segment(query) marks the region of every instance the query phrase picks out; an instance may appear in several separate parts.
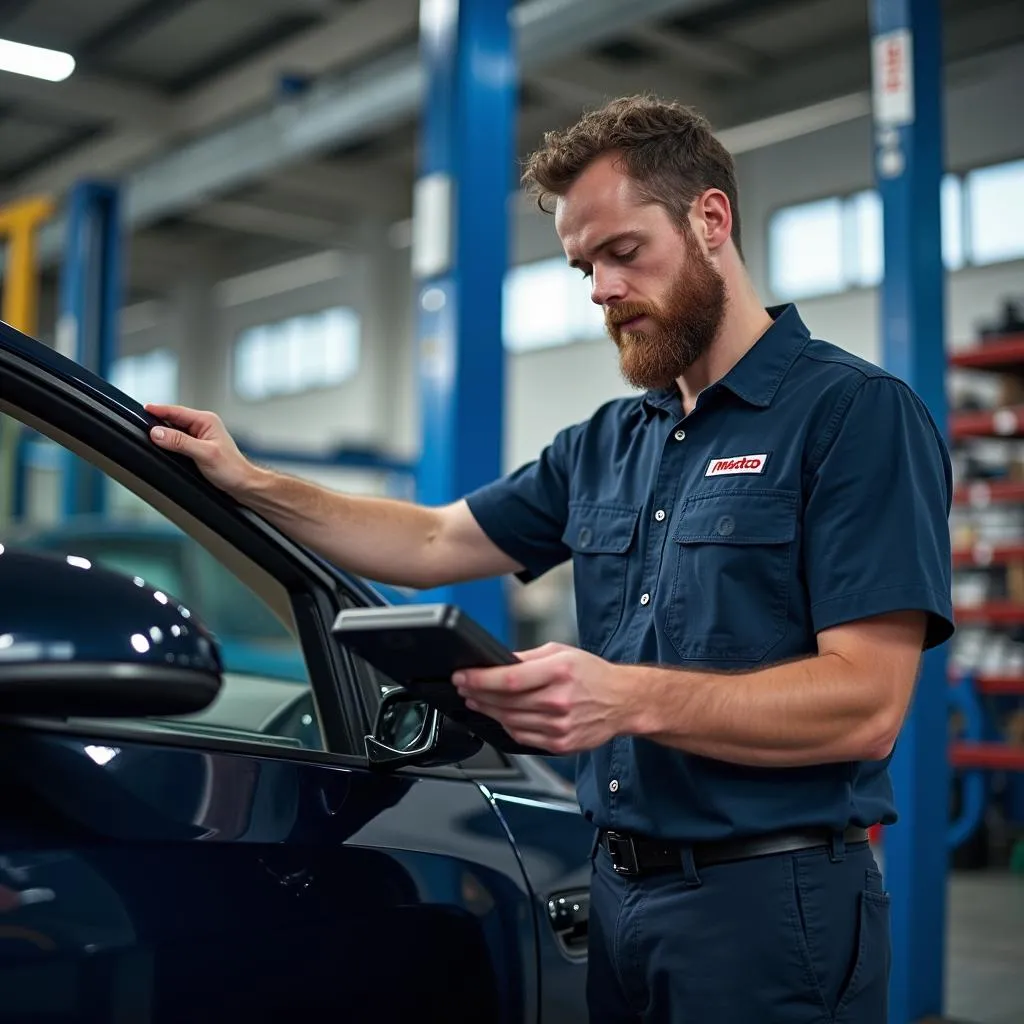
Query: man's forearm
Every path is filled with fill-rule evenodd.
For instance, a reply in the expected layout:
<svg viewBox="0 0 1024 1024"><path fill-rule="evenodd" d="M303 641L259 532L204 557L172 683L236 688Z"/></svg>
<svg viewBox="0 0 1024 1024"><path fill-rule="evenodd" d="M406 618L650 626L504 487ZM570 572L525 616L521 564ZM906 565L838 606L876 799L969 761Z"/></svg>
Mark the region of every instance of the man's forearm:
<svg viewBox="0 0 1024 1024"><path fill-rule="evenodd" d="M381 583L425 589L455 581L440 549L442 519L440 511L400 500L339 494L303 480L264 469L254 469L244 488L234 493L237 500L264 516L281 530L345 570Z"/></svg>
<svg viewBox="0 0 1024 1024"><path fill-rule="evenodd" d="M837 654L825 654L742 674L717 674L642 667L622 670L632 675L625 684L637 694L631 733L708 758L753 766L786 767L867 759L882 759L889 753L902 716L885 697L883 673L876 679L865 678L865 672Z"/></svg>

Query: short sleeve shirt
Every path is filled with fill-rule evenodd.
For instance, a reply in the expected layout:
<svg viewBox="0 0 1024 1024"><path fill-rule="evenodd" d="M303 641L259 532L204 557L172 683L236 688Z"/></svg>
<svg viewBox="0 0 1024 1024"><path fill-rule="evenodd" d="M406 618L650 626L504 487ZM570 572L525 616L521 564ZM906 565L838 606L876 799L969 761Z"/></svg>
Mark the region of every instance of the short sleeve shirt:
<svg viewBox="0 0 1024 1024"><path fill-rule="evenodd" d="M795 307L769 309L774 323L727 375L701 393L692 412L684 416L678 391L652 392L607 403L587 421L561 431L536 461L468 496L469 507L490 539L525 568L519 577L526 582L572 559L580 646L614 663L653 664L722 672L720 685L729 687L729 673L815 654L819 631L867 617L911 608L928 613L926 648L942 643L953 634L949 516L953 480L947 448L926 407L906 384L874 365L810 336ZM794 768L754 768L697 756L639 737L620 737L578 757L577 788L582 811L596 826L683 841L729 838L803 826L845 827L895 821L887 759Z"/></svg>

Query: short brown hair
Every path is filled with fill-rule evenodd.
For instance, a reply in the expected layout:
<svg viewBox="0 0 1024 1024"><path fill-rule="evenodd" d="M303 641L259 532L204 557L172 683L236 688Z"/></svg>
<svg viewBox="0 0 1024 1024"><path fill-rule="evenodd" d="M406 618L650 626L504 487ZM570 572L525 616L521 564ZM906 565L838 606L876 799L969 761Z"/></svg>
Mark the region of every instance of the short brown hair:
<svg viewBox="0 0 1024 1024"><path fill-rule="evenodd" d="M625 172L636 182L643 200L663 205L678 226L686 228L688 212L694 200L710 187L720 189L729 199L733 218L732 239L742 258L738 189L733 158L714 135L708 121L692 108L645 94L617 98L601 108L588 112L569 129L546 132L542 146L528 158L522 177L522 185L537 198L539 207L549 213L544 200L564 195L582 172L597 158L607 153L618 152Z"/></svg>

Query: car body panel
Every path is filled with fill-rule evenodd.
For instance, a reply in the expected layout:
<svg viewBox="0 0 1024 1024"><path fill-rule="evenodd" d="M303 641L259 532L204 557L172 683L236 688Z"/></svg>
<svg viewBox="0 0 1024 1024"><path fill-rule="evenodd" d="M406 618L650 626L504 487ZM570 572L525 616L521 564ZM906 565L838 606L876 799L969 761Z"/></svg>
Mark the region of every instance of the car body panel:
<svg viewBox="0 0 1024 1024"><path fill-rule="evenodd" d="M319 644L314 682L328 750L273 735L227 729L201 715L174 722L10 722L0 730L0 1020L113 1021L283 1020L330 1012L347 1021L415 1019L584 1022L585 960L562 951L547 918L547 900L585 885L592 831L579 813L571 787L539 759L507 755L493 772L444 769L373 772L362 758L343 754L327 711L352 735L370 728L354 681L324 690L324 672L339 671L338 653L327 649L330 615L344 602L386 604L380 590L335 568L206 484L189 461L150 446L145 434L156 421L132 400L68 359L0 324L0 401L18 406L30 386L35 394L30 422L82 440L156 489L263 564L291 593L309 587L299 632L307 665ZM276 715L294 714L308 689L246 640L217 636L228 674L265 673L281 690Z"/></svg>
<svg viewBox="0 0 1024 1024"><path fill-rule="evenodd" d="M219 1021L227 1018L274 1021L332 1014L347 1021L414 1020L429 1006L443 1006L448 1020L509 1022L536 1019L536 957L532 898L504 828L476 787L451 780L372 775L363 769L297 763L281 758L193 750L120 739L6 730L0 736L0 860L8 887L45 896L0 914L0 1021L10 1013L41 1018L56 1008L66 1020Z"/></svg>

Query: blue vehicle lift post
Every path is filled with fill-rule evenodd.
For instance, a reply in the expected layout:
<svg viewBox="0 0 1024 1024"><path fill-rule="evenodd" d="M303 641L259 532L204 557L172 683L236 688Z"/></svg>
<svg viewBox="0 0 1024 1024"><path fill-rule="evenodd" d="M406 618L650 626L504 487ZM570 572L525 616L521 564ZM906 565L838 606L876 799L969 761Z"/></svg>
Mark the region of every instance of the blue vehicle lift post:
<svg viewBox="0 0 1024 1024"><path fill-rule="evenodd" d="M881 288L882 363L919 393L944 435L947 431L945 334L943 310L944 274L941 247L940 188L943 169L943 78L940 0L869 0L874 94L875 167L884 213L884 278ZM947 660L944 648L927 653L908 718L890 766L900 820L884 834L886 880L893 894L892 913L893 957L889 1024L908 1024L942 1014L946 900L948 805L949 798Z"/></svg>
<svg viewBox="0 0 1024 1024"><path fill-rule="evenodd" d="M97 376L108 380L115 357L118 339L118 316L121 299L121 206L117 185L84 181L74 185L69 201L57 337L59 348ZM105 503L104 481L101 474L70 453L65 453L61 485L61 507L65 518L83 514L102 514Z"/></svg>
<svg viewBox="0 0 1024 1024"><path fill-rule="evenodd" d="M513 0L421 0L420 49L427 81L421 128L421 166L415 192L413 262L422 446L417 475L417 501L434 506L445 504L496 478L502 470L504 386L504 355L502 339L502 291L508 256L508 208L514 159L513 141L517 75L510 12ZM498 637L507 639L508 627L504 586L501 580L486 580L425 592L424 599L457 602Z"/></svg>

